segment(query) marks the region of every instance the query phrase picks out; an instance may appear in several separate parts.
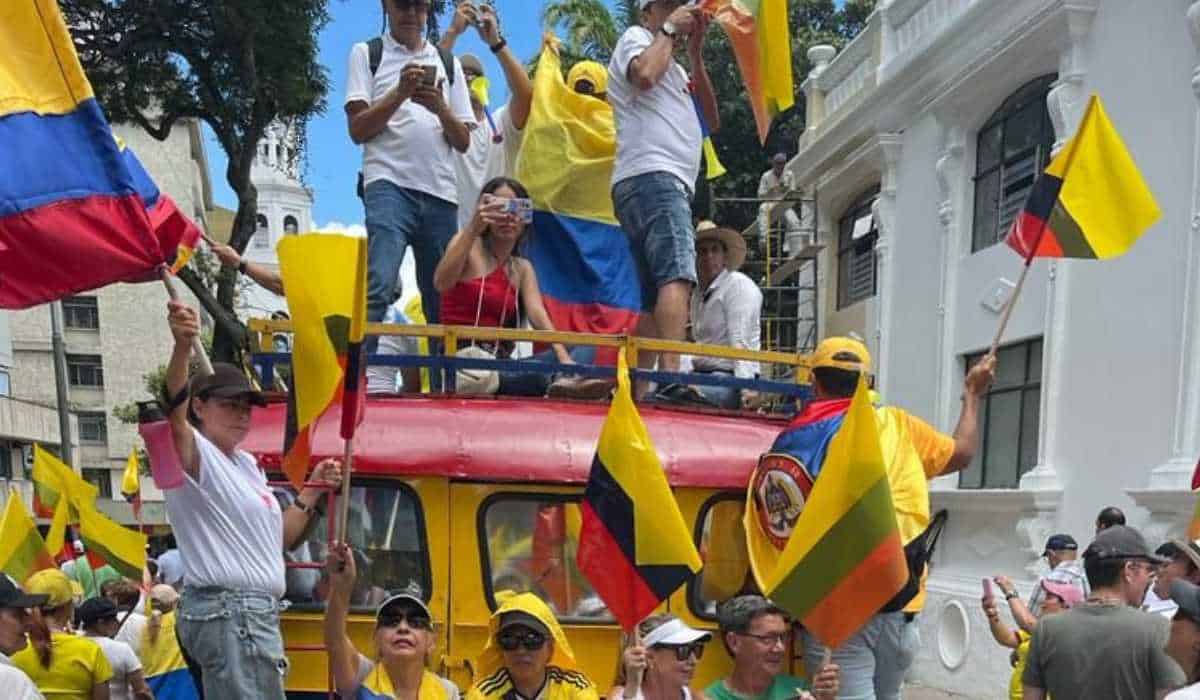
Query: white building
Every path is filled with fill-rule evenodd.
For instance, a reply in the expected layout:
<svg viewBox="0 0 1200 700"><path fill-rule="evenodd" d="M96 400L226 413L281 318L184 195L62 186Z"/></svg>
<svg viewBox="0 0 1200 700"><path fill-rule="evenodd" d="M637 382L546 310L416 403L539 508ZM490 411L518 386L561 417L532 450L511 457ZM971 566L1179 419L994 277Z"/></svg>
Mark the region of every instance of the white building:
<svg viewBox="0 0 1200 700"><path fill-rule="evenodd" d="M987 350L1022 261L1000 241L1050 153L1072 135L1090 93L1099 94L1163 210L1163 217L1127 255L1114 261L1035 261L1000 351L998 380L986 404L981 455L966 472L934 481L933 508L950 510L950 522L935 558L928 605L919 620L924 643L911 680L977 697L1003 697L1010 671L1007 651L994 644L979 606L981 576L1010 574L1026 596L1044 565L1039 558L1048 534L1065 531L1087 546L1096 513L1106 504L1123 507L1153 545L1183 531L1195 502L1188 485L1200 448L1200 133L1195 75L1200 38L1200 3L1187 0L881 0L866 29L835 58L827 47L809 53L817 65L805 83L809 127L790 166L799 183L817 195L827 304L821 320L822 335L857 332L867 339L876 360L878 389L886 400L953 430L967 361Z"/></svg>

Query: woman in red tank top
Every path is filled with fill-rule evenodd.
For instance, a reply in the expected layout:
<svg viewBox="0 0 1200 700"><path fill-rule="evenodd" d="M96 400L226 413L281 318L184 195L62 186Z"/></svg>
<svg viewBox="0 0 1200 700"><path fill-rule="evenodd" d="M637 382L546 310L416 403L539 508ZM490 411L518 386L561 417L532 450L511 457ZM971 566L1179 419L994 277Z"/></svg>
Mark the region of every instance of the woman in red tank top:
<svg viewBox="0 0 1200 700"><path fill-rule="evenodd" d="M434 274L434 284L440 295L440 319L443 324L489 327L516 327L522 314L534 329L550 331L556 330L545 308L532 264L516 252L526 233L526 224L520 215L504 211L508 200L530 198L524 187L515 180L499 177L485 184L473 218L469 224L452 238ZM550 384L548 377L531 373L500 372L499 394L543 395ZM532 359L570 364L591 362L595 351L589 347L578 347L569 352L562 344L553 344L552 350ZM511 346L496 348L497 357L507 357L511 352Z"/></svg>

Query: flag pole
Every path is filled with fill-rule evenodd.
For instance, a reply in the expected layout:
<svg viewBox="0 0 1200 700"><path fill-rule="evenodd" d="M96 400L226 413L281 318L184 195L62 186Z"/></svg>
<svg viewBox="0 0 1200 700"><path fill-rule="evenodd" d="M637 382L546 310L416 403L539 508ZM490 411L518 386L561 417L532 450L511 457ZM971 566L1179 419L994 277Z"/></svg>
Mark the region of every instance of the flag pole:
<svg viewBox="0 0 1200 700"><path fill-rule="evenodd" d="M213 368L210 360L203 346L201 339L198 336L193 339L193 352L199 362L202 375L209 375L213 374ZM180 297L172 279L172 276L166 264L159 266L158 271L169 297L173 301L179 301Z"/></svg>
<svg viewBox="0 0 1200 700"><path fill-rule="evenodd" d="M350 492L350 485L352 469L353 451L353 437L344 440L343 465L343 477L341 483L338 520L338 533L341 543L349 544L348 527Z"/></svg>

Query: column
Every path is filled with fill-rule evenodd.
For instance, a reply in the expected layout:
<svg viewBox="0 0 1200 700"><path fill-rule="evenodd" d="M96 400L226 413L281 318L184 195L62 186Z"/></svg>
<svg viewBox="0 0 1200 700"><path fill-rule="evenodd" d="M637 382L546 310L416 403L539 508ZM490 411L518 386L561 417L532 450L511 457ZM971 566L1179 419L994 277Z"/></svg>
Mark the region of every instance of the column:
<svg viewBox="0 0 1200 700"><path fill-rule="evenodd" d="M892 323L894 294L892 288L891 251L895 234L895 213L899 163L902 146L902 136L897 133L882 133L877 136L882 156L880 194L873 206L873 213L878 224L878 236L874 246L877 270L877 289L875 334L876 342L877 391L883 396L889 396L888 388L890 371L890 328Z"/></svg>

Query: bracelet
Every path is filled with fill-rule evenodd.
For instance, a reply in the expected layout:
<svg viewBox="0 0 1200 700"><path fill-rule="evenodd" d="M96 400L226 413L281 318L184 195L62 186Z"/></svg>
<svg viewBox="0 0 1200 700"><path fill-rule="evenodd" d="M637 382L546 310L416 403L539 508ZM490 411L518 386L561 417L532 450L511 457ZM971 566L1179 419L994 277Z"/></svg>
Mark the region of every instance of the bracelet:
<svg viewBox="0 0 1200 700"><path fill-rule="evenodd" d="M243 275L247 274L247 261L243 259L238 262L237 269Z"/></svg>
<svg viewBox="0 0 1200 700"><path fill-rule="evenodd" d="M502 37L498 43L489 47L492 53L497 54L507 46L507 40Z"/></svg>
<svg viewBox="0 0 1200 700"><path fill-rule="evenodd" d="M1015 598L1020 597L1016 591L1011 591L1005 594L1005 600L1010 601Z"/></svg>
<svg viewBox="0 0 1200 700"><path fill-rule="evenodd" d="M309 506L297 497L292 504L293 506L310 518L318 513L314 506Z"/></svg>

